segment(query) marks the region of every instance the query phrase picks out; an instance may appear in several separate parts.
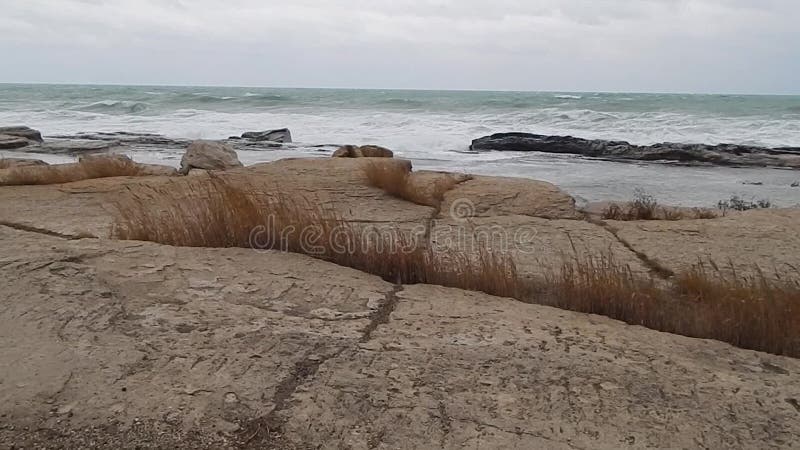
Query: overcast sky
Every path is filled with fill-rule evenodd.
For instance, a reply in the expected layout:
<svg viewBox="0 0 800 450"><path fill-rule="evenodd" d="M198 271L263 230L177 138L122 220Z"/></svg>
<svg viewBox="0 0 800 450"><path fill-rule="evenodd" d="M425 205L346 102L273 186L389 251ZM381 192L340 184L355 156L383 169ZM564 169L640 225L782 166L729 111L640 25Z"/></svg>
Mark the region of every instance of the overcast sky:
<svg viewBox="0 0 800 450"><path fill-rule="evenodd" d="M0 0L0 82L49 82L327 87L602 91L773 93L800 93L800 0L281 0Z"/></svg>

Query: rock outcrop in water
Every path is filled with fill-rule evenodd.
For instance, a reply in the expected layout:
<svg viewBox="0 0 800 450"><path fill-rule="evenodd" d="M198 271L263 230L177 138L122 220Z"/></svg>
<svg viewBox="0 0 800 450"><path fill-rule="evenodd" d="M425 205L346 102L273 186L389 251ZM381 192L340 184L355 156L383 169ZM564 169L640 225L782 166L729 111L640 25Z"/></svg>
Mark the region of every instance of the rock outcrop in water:
<svg viewBox="0 0 800 450"><path fill-rule="evenodd" d="M259 132L246 132L242 134L241 138L257 141L267 141L281 143L292 143L292 138L290 130L287 127L282 129L278 129Z"/></svg>
<svg viewBox="0 0 800 450"><path fill-rule="evenodd" d="M662 143L646 146L631 144L625 141L591 140L567 136L552 136L524 133L499 133L474 140L470 148L477 151L491 150L500 151L524 151L567 154L571 154L615 160L670 161L689 164L696 163L722 165L800 168L800 148L769 148L743 145L727 144L712 145L698 144Z"/></svg>
<svg viewBox="0 0 800 450"><path fill-rule="evenodd" d="M22 137L31 141L39 142L43 142L41 134L39 131L26 126L14 126L10 127L0 127L0 134Z"/></svg>

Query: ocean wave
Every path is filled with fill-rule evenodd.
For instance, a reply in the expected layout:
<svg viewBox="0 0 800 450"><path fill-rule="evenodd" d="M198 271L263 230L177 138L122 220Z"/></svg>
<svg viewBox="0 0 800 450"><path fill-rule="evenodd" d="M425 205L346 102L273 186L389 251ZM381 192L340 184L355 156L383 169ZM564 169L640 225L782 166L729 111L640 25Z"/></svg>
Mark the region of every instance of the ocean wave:
<svg viewBox="0 0 800 450"><path fill-rule="evenodd" d="M560 95L554 95L554 98L563 99L572 99L579 100L583 98L582 96L578 95L558 94Z"/></svg>
<svg viewBox="0 0 800 450"><path fill-rule="evenodd" d="M86 112L90 112L106 114L137 114L146 111L152 106L147 103L132 101L124 101L105 100L71 108L73 110Z"/></svg>
<svg viewBox="0 0 800 450"><path fill-rule="evenodd" d="M420 108L425 107L427 103L423 101L411 99L403 98L389 98L378 101L379 104L396 106L400 106L412 108Z"/></svg>

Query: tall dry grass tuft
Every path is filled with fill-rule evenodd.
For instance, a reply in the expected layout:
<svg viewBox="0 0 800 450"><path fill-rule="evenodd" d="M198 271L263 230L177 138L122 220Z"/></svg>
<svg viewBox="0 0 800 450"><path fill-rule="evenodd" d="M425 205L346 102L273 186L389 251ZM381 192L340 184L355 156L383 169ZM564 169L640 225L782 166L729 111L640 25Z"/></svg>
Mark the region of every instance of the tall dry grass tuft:
<svg viewBox="0 0 800 450"><path fill-rule="evenodd" d="M711 263L712 271L702 264L698 264L667 281L634 273L608 256L575 257L566 259L560 270L531 285L525 292L533 293L529 299L536 302L574 311L602 315L631 324L685 336L723 341L738 347L796 357L800 357L800 285L797 281L768 279L760 270L755 277L742 276L733 271L726 275Z"/></svg>
<svg viewBox="0 0 800 450"><path fill-rule="evenodd" d="M797 279L770 279L757 267L754 275L739 275L732 266L729 271L722 271L713 262L708 264L699 263L677 276L674 281L674 291L692 305L695 313L688 317L683 334L704 336L710 328L714 331L712 338L731 343L735 346L798 357L800 353L800 283Z"/></svg>
<svg viewBox="0 0 800 450"><path fill-rule="evenodd" d="M143 186L128 187L116 204L117 215L112 227L112 236L119 239L157 242L166 245L193 247L249 247L252 229L265 223L268 216L266 210L258 205L251 195L242 189L235 188L216 176L212 176L207 179L173 181L159 186Z"/></svg>
<svg viewBox="0 0 800 450"><path fill-rule="evenodd" d="M629 267L618 263L610 254L594 256L579 256L564 256L562 265L558 270L552 271L545 276L543 281L535 282L532 291L536 293L537 302L564 309L586 313L603 315L632 324L643 325L648 324L655 325L652 315L662 298L660 287L655 279L634 274Z"/></svg>
<svg viewBox="0 0 800 450"><path fill-rule="evenodd" d="M139 176L145 172L139 165L129 158L125 157L90 157L82 159L79 164L90 179L99 178L125 176Z"/></svg>
<svg viewBox="0 0 800 450"><path fill-rule="evenodd" d="M797 281L771 280L764 274L749 279L735 274L725 275L713 265L713 272L700 264L668 281L637 273L608 255L580 256L578 252L563 258L563 264L541 279L522 278L510 255L485 248L470 253L432 248L421 237L394 230L379 230L343 220L332 210L277 192L257 195L246 187L234 187L215 175L208 179L173 182L157 188L138 188L119 204L113 233L116 238L152 241L172 245L198 247L235 247L275 249L300 253L377 275L390 282L406 284L426 283L470 290L587 313L597 314L653 329L694 337L720 340L744 348L800 357L800 286Z"/></svg>
<svg viewBox="0 0 800 450"><path fill-rule="evenodd" d="M438 208L444 200L445 193L453 188L458 182L452 175L446 174L434 182L430 189L424 189L414 184L410 166L372 162L366 165L364 169L369 185L381 189L390 195L416 204Z"/></svg>
<svg viewBox="0 0 800 450"><path fill-rule="evenodd" d="M127 158L103 157L94 157L85 159L77 163L42 166L24 166L11 168L2 180L2 185L41 185L60 184L96 178L124 176L138 176L143 174L142 169L133 161Z"/></svg>

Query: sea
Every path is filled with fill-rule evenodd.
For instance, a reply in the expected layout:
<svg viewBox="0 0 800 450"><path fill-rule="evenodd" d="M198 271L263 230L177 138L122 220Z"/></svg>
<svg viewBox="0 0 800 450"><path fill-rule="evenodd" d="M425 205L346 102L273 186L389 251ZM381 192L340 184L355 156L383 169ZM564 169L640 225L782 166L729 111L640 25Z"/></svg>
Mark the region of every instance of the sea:
<svg viewBox="0 0 800 450"><path fill-rule="evenodd" d="M675 164L611 162L575 156L517 152L473 152L468 149L472 140L492 133L512 131L629 141L638 145L662 142L747 144L772 147L800 146L800 96L659 94L637 93L449 91L156 86L0 84L0 125L29 125L47 136L119 131L161 134L170 138L221 139L251 131L289 127L295 143L282 149L239 152L245 165L290 157L325 157L319 146L330 148L344 144L378 144L394 150L397 156L413 160L414 168L538 179L554 183L577 198L579 203L630 199L636 190L643 190L667 205L711 206L734 195L749 199L767 199L780 206L796 206L800 201L800 171L783 169L680 166ZM178 165L181 155L175 148L130 155L137 161ZM36 155L50 162L64 162L70 158L56 155ZM0 157L20 156L20 152L0 151Z"/></svg>

